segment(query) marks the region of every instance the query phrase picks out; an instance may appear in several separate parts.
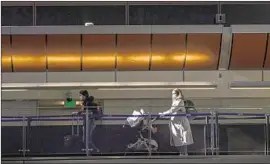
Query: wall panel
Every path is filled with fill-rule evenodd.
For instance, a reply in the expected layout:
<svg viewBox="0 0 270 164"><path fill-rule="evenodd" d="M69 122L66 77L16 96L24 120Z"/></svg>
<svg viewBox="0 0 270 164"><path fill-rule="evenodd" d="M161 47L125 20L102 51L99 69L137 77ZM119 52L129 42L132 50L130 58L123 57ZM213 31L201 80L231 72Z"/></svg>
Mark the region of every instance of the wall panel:
<svg viewBox="0 0 270 164"><path fill-rule="evenodd" d="M13 35L12 38L12 43L13 67L15 72L44 72L46 69L46 58L45 35Z"/></svg>
<svg viewBox="0 0 270 164"><path fill-rule="evenodd" d="M219 59L220 51L221 34L188 34L187 43L187 56L184 58L186 61L185 65L184 63L185 69L194 69L198 70L199 69L210 70L217 69Z"/></svg>
<svg viewBox="0 0 270 164"><path fill-rule="evenodd" d="M32 116L36 116L38 115L37 102L38 101L32 100L20 101L12 100L10 101L1 101L1 116L3 117L7 116L16 117L23 117ZM22 122L2 122L1 126L18 126L22 125Z"/></svg>
<svg viewBox="0 0 270 164"><path fill-rule="evenodd" d="M185 71L184 76L185 74L185 81L191 82L192 81L196 81L194 82L198 81L211 82L215 82L219 81L219 76L220 72L216 71ZM204 75L203 74L208 76L201 76Z"/></svg>
<svg viewBox="0 0 270 164"><path fill-rule="evenodd" d="M266 81L270 81L270 70L266 70L264 72L263 70L264 77L265 82Z"/></svg>
<svg viewBox="0 0 270 164"><path fill-rule="evenodd" d="M81 35L48 35L47 38L47 54L48 70L51 71L80 71L81 69Z"/></svg>
<svg viewBox="0 0 270 164"><path fill-rule="evenodd" d="M104 71L113 70L115 69L116 59L115 50L116 52L115 45L115 35L83 35L82 47L84 48L82 50L83 54L82 61L83 67L83 71Z"/></svg>
<svg viewBox="0 0 270 164"><path fill-rule="evenodd" d="M3 83L43 83L47 81L47 79L46 72L4 72L6 73L2 73L2 79L1 79Z"/></svg>
<svg viewBox="0 0 270 164"><path fill-rule="evenodd" d="M154 34L152 37L151 61L151 70L180 70L183 68L184 58L186 52L185 47L185 41L186 35L184 34Z"/></svg>
<svg viewBox="0 0 270 164"><path fill-rule="evenodd" d="M12 100L14 101L2 101L2 116L36 116L37 114L37 101L32 100L26 101L18 101Z"/></svg>
<svg viewBox="0 0 270 164"><path fill-rule="evenodd" d="M263 33L256 33L250 34L238 33L233 35L233 42L231 56L230 69L262 69L265 55L266 46L267 34Z"/></svg>
<svg viewBox="0 0 270 164"><path fill-rule="evenodd" d="M116 77L117 81L120 82L178 82L183 81L183 72L181 71L165 71L167 72L161 71L126 71L122 72L117 72Z"/></svg>
<svg viewBox="0 0 270 164"><path fill-rule="evenodd" d="M12 72L11 57L12 59L11 55L11 51L10 36L8 35L2 35L1 38L1 45L2 43L1 51L2 51L1 53L2 57L1 62L2 60L2 72Z"/></svg>
<svg viewBox="0 0 270 164"><path fill-rule="evenodd" d="M95 72L91 71L91 72L54 72L48 72L47 77L48 82L114 82L115 80L115 72L104 72L106 71L99 72Z"/></svg>
<svg viewBox="0 0 270 164"><path fill-rule="evenodd" d="M151 51L151 47L150 42L151 44L151 39L150 35L147 35L140 34L136 35L118 35L117 38L117 69L120 71L124 71L145 70L149 70L149 64Z"/></svg>
<svg viewBox="0 0 270 164"><path fill-rule="evenodd" d="M270 34L268 34L268 43L266 51L267 51L266 54L266 56L264 66L265 69L270 69Z"/></svg>

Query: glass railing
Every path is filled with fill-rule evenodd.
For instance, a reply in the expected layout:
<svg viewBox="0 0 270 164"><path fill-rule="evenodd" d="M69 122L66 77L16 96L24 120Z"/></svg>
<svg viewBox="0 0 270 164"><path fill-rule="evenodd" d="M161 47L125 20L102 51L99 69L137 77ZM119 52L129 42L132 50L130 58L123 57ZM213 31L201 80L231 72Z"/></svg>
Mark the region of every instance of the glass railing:
<svg viewBox="0 0 270 164"><path fill-rule="evenodd" d="M270 114L262 113L225 113L216 108L207 112L197 112L162 115L153 112L145 107L143 111L139 108L127 114L129 112L105 114L100 118L94 119L91 112L81 113L73 112L68 115L32 116L23 116L19 117L7 116L2 116L2 156L17 156L21 157L38 156L55 156L80 155L84 156L99 155L121 155L125 156L134 155L147 155L151 156L160 155L247 155L255 154L260 155L269 155L269 118Z"/></svg>

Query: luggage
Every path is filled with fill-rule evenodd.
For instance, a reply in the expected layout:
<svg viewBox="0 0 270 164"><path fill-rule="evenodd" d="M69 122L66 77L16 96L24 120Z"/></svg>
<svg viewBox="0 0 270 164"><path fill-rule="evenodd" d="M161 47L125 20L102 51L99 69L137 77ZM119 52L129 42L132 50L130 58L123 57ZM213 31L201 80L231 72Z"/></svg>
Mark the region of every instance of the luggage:
<svg viewBox="0 0 270 164"><path fill-rule="evenodd" d="M185 107L187 115L188 114L192 114L197 113L197 110L196 110L194 102L191 100L184 100ZM192 116L187 117L192 120L192 119L196 119L194 118L196 117Z"/></svg>
<svg viewBox="0 0 270 164"><path fill-rule="evenodd" d="M72 148L76 150L77 149L81 150L79 149L82 148L83 144L83 142L81 136L73 135L66 135L64 138L64 146L67 148Z"/></svg>
<svg viewBox="0 0 270 164"><path fill-rule="evenodd" d="M71 134L69 135L64 136L64 147L68 150L72 151L73 152L78 152L82 151L83 146L84 144L82 139L82 135L81 137L79 131L80 131L79 126L80 128L79 123L79 118L80 118L77 113L76 115L72 115L72 127ZM74 119L76 116L76 125L74 125L74 123L75 119Z"/></svg>
<svg viewBox="0 0 270 164"><path fill-rule="evenodd" d="M97 120L103 119L102 118L104 114L103 108L101 106L97 105L97 112L95 118Z"/></svg>
<svg viewBox="0 0 270 164"><path fill-rule="evenodd" d="M186 113L197 113L197 111L195 107L195 105L192 100L185 100L184 102L186 110Z"/></svg>

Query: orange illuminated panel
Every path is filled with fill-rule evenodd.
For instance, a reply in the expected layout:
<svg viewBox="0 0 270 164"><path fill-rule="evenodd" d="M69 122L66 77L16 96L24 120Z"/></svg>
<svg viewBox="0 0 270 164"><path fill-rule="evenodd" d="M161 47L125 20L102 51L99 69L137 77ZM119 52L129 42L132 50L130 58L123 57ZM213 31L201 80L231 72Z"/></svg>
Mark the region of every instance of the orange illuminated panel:
<svg viewBox="0 0 270 164"><path fill-rule="evenodd" d="M188 34L187 43L187 54L184 58L185 62L186 61L184 65L186 69L202 69L206 70L217 69L219 58L220 52L221 34Z"/></svg>
<svg viewBox="0 0 270 164"><path fill-rule="evenodd" d="M84 71L92 71L94 70L99 71L114 70L115 68L115 63L116 59L115 52L116 51L115 46L115 35L83 35L83 43L82 41L83 47L83 60L82 62Z"/></svg>
<svg viewBox="0 0 270 164"><path fill-rule="evenodd" d="M240 33L238 34L234 34L233 39L231 58L230 69L261 69L263 66L264 59L266 47L267 34L262 34L264 33L258 34L244 34Z"/></svg>
<svg viewBox="0 0 270 164"><path fill-rule="evenodd" d="M117 40L117 69L121 71L124 70L134 71L135 70L149 70L150 52L151 54L150 43L151 43L150 39L150 35L140 35L142 34L136 35L126 35L122 34L124 35L118 35Z"/></svg>
<svg viewBox="0 0 270 164"><path fill-rule="evenodd" d="M186 35L184 34L154 34L152 40L152 44L151 65L151 70L179 70L183 68L184 58L186 52L185 47L185 39Z"/></svg>
<svg viewBox="0 0 270 164"><path fill-rule="evenodd" d="M12 38L12 56L13 66L14 72L38 72L45 71L46 69L46 58L45 39L45 35L13 35Z"/></svg>
<svg viewBox="0 0 270 164"><path fill-rule="evenodd" d="M268 33L268 41L267 50L266 48L267 52L264 66L265 69L270 69L270 36Z"/></svg>
<svg viewBox="0 0 270 164"><path fill-rule="evenodd" d="M81 36L79 35L48 35L47 38L47 54L48 70L51 71L80 71L81 67Z"/></svg>
<svg viewBox="0 0 270 164"><path fill-rule="evenodd" d="M1 49L2 53L1 51L2 57L2 72L12 72L11 56L10 41L10 36L6 35L2 35L1 37L2 51Z"/></svg>

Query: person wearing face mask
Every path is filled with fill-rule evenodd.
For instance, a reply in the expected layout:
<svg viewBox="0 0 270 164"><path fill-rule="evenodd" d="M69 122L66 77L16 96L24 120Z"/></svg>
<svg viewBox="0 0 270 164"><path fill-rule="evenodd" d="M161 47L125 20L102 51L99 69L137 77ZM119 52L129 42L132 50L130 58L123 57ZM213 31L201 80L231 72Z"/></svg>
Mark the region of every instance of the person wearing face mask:
<svg viewBox="0 0 270 164"><path fill-rule="evenodd" d="M171 146L175 146L178 150L181 156L182 155L188 155L187 150L187 145L190 145L194 143L192 135L192 133L189 121L187 117L185 116L170 116L169 126L170 132L170 142ZM170 109L164 112L160 113L158 113L162 116L166 115L185 114L186 112L183 95L180 89L177 88L172 91L172 104Z"/></svg>

